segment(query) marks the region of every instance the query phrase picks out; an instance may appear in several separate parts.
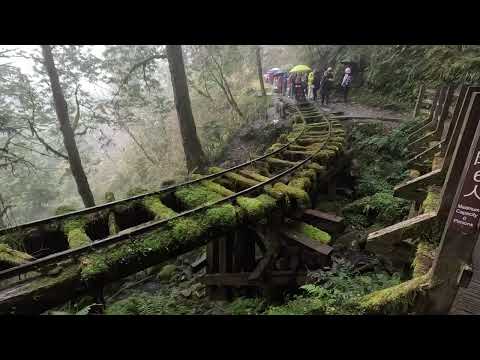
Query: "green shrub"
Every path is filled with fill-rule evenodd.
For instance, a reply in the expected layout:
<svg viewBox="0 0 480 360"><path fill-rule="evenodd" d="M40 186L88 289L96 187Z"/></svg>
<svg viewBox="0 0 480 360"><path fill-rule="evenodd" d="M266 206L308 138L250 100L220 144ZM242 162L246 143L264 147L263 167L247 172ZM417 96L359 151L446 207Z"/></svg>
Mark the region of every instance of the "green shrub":
<svg viewBox="0 0 480 360"><path fill-rule="evenodd" d="M354 272L352 266L348 264L343 264L334 271L322 273L316 284L308 284L301 287L303 293L299 295L294 296L283 305L270 307L265 313L269 315L311 315L315 314L334 315L362 314L362 310L358 306L358 300L363 296L372 292L399 284L401 278L396 274L392 276L385 273L373 273L366 275L359 275Z"/></svg>

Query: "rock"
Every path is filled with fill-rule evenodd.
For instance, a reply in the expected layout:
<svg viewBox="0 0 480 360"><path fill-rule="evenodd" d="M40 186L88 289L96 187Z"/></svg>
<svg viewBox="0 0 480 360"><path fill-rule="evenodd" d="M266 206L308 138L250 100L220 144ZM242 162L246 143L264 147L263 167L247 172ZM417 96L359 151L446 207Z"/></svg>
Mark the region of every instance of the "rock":
<svg viewBox="0 0 480 360"><path fill-rule="evenodd" d="M358 230L354 230L345 234L344 234L336 239L335 243L341 245L345 246L347 248L356 247L362 245L366 242L367 236L367 232Z"/></svg>
<svg viewBox="0 0 480 360"><path fill-rule="evenodd" d="M183 289L185 290L181 290L179 293L183 296L187 298L189 298L190 297L192 293L191 289Z"/></svg>
<svg viewBox="0 0 480 360"><path fill-rule="evenodd" d="M165 266L161 265L156 265L151 267L147 269L146 268L146 272L147 276L159 273L163 268Z"/></svg>
<svg viewBox="0 0 480 360"><path fill-rule="evenodd" d="M166 264L158 274L157 277L157 279L162 280L169 280L175 272L177 268L174 264Z"/></svg>
<svg viewBox="0 0 480 360"><path fill-rule="evenodd" d="M46 315L73 315L69 313L68 312L60 311L59 311L49 311L51 312L47 312Z"/></svg>

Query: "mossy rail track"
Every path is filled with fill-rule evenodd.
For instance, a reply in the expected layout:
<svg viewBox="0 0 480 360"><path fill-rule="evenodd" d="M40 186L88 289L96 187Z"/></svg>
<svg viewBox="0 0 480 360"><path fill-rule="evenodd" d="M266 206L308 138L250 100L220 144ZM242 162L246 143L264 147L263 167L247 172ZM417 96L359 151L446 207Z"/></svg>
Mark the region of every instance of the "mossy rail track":
<svg viewBox="0 0 480 360"><path fill-rule="evenodd" d="M0 306L4 299L8 299L5 293L12 285L12 279L16 276L27 274L52 264L66 261L70 259L77 259L81 254L94 253L98 250L123 241L128 242L132 237L149 233L167 224L216 207L223 204L230 204L240 197L252 194L281 179L293 173L313 160L322 152L333 134L332 122L327 115L323 115L310 103L295 105L289 105L290 114L296 117L301 122L296 124L297 132L296 136L282 145L278 146L272 151L248 162L176 185L171 186L157 191L148 192L120 200L107 203L83 210L75 211L40 220L0 230L0 235L10 234L30 228L51 223L63 222L89 214L95 213L113 208L119 205L125 205L154 196L168 194L193 185L199 185L203 183L246 168L267 159L272 159L274 155L286 152L302 139L314 141L319 141L313 151L304 152L305 158L292 164L285 169L261 182L257 180L256 184L214 201L209 202L178 213L172 212L173 216L147 222L124 230L117 234L66 250L57 252L32 261L0 271L0 281L9 279L8 284L0 288ZM308 138L303 137L309 129L313 129ZM306 121L306 119L321 120L318 122ZM320 136L319 128L325 129ZM300 124L304 124L299 131Z"/></svg>

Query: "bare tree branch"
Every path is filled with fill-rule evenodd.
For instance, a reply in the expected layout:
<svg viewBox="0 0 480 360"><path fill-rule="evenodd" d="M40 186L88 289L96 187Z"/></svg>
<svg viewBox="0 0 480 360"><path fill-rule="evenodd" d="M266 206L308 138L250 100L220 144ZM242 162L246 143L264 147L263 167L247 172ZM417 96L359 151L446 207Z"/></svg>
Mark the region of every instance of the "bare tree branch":
<svg viewBox="0 0 480 360"><path fill-rule="evenodd" d="M68 156L56 150L52 147L42 138L40 136L36 130L33 123L31 119L27 119L28 122L31 130L34 135L38 140L44 146L46 150L51 152L60 157L66 160L68 160Z"/></svg>
<svg viewBox="0 0 480 360"><path fill-rule="evenodd" d="M126 84L128 81L131 75L134 71L140 67L144 66L151 61L155 60L156 59L166 59L166 54L155 54L143 60L138 62L132 66L126 76L122 79L121 84L122 86Z"/></svg>

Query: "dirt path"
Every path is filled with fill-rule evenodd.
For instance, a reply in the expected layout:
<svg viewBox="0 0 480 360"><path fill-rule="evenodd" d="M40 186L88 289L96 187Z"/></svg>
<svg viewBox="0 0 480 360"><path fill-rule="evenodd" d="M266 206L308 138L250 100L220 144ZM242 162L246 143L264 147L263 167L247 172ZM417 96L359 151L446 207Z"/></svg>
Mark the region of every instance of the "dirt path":
<svg viewBox="0 0 480 360"><path fill-rule="evenodd" d="M323 109L334 112L340 111L344 113L344 115L350 115L367 116L378 117L401 118L406 118L409 114L396 111L383 109L378 107L374 107L363 105L354 101L350 102L346 104L338 101L334 101L327 106L322 106L320 102L317 102L318 106Z"/></svg>
<svg viewBox="0 0 480 360"><path fill-rule="evenodd" d="M243 127L237 131L225 149L222 158L217 164L221 167L230 167L244 162L256 157L264 154L267 149L275 140L279 135L288 130L290 123L287 119L281 119L275 108L278 99L272 98L273 105L268 111L268 116L265 118L258 118ZM327 106L322 106L319 100L316 105L322 110L330 112L342 112L346 115L369 116L375 117L398 118L408 118L409 114L370 106L363 105L355 101L352 101L346 104L341 101L334 98L332 102ZM393 122L383 121L387 127L394 127L399 124ZM352 121L346 121L347 124Z"/></svg>

